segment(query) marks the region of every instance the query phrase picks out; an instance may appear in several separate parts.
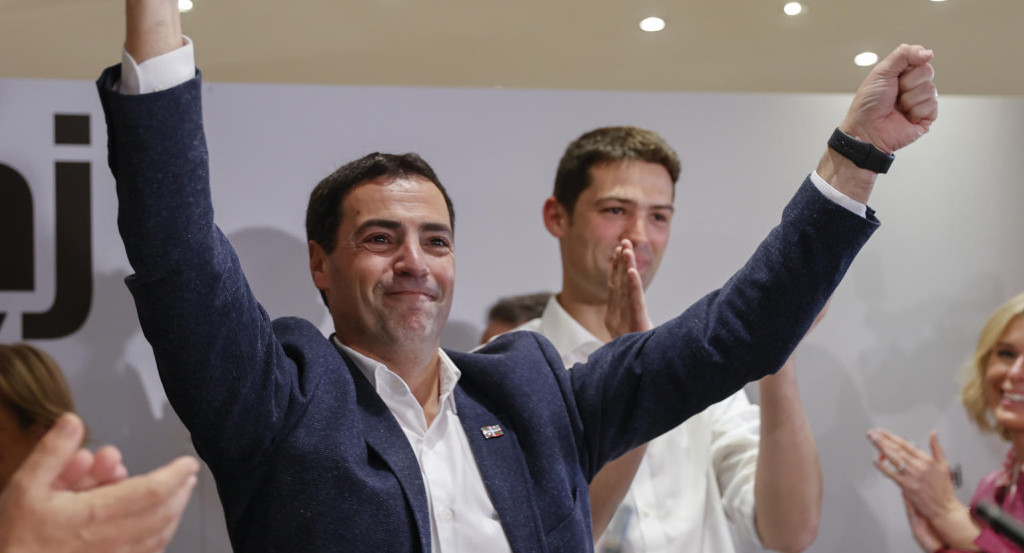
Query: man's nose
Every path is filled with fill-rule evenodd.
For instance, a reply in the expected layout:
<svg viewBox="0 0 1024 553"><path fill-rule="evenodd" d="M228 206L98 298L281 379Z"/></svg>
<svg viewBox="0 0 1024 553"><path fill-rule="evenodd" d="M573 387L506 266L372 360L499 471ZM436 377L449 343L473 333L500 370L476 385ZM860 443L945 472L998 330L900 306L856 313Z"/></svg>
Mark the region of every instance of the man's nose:
<svg viewBox="0 0 1024 553"><path fill-rule="evenodd" d="M421 245L415 240L405 240L400 249L396 258L394 267L396 274L417 277L425 276L428 271L425 261L425 253Z"/></svg>
<svg viewBox="0 0 1024 553"><path fill-rule="evenodd" d="M635 247L644 244L646 244L648 239L646 222L642 216L636 215L631 217L622 237L630 240Z"/></svg>

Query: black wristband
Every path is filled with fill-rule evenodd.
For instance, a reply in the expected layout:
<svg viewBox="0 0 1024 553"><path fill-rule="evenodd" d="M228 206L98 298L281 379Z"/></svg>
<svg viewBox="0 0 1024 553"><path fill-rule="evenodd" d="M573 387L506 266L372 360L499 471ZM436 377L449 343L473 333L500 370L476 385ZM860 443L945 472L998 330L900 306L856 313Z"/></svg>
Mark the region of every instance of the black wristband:
<svg viewBox="0 0 1024 553"><path fill-rule="evenodd" d="M894 160L894 155L885 153L869 143L857 140L837 128L828 141L828 146L851 161L859 167L877 173L886 173Z"/></svg>

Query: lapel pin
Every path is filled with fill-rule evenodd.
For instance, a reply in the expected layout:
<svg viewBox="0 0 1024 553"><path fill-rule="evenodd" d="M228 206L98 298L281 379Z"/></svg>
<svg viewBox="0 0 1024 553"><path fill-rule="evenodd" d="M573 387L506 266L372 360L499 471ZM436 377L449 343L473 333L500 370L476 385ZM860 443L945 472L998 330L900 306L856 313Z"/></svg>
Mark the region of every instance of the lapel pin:
<svg viewBox="0 0 1024 553"><path fill-rule="evenodd" d="M482 427L481 431L485 439L497 438L503 435L503 431L499 424L490 426Z"/></svg>

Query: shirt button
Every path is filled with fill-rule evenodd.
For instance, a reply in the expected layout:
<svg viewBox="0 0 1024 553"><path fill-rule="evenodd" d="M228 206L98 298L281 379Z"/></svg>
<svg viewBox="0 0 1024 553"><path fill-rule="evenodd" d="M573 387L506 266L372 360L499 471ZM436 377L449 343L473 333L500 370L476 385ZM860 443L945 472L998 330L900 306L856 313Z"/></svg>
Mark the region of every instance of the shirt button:
<svg viewBox="0 0 1024 553"><path fill-rule="evenodd" d="M444 520L450 520L452 519L454 515L453 511L449 508L447 508L442 511L441 515Z"/></svg>
<svg viewBox="0 0 1024 553"><path fill-rule="evenodd" d="M640 513L643 518L648 518L652 516L652 511L648 508L644 508L640 510Z"/></svg>
<svg viewBox="0 0 1024 553"><path fill-rule="evenodd" d="M424 444L426 448L431 449L435 446L435 441L433 437L432 437L427 436L424 440Z"/></svg>

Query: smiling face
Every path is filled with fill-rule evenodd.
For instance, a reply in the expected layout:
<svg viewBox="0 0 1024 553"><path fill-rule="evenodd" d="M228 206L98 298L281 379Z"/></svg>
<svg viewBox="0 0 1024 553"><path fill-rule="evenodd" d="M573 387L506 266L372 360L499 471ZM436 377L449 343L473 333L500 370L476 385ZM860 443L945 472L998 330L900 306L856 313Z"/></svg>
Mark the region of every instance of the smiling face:
<svg viewBox="0 0 1024 553"><path fill-rule="evenodd" d="M346 195L341 208L341 221L334 250L328 254L315 242L310 243L311 269L315 286L325 292L338 336L343 343L378 360L393 347L418 344L437 348L451 306L455 267L452 230L445 200L435 184L420 176L392 179L387 177L366 182L355 187Z"/></svg>
<svg viewBox="0 0 1024 553"><path fill-rule="evenodd" d="M638 268L645 288L649 285L656 272L668 241L673 210L673 182L667 170L660 164L642 161L622 161L597 164L590 169L590 185L579 195L571 215L552 197L545 206L545 221L550 232L560 239L563 265L563 291L596 303L606 301L613 253L623 238L630 238L635 249Z"/></svg>
<svg viewBox="0 0 1024 553"><path fill-rule="evenodd" d="M997 423L1012 435L1024 435L1024 315L1015 318L1008 324L989 354L985 372L986 390L986 399Z"/></svg>

